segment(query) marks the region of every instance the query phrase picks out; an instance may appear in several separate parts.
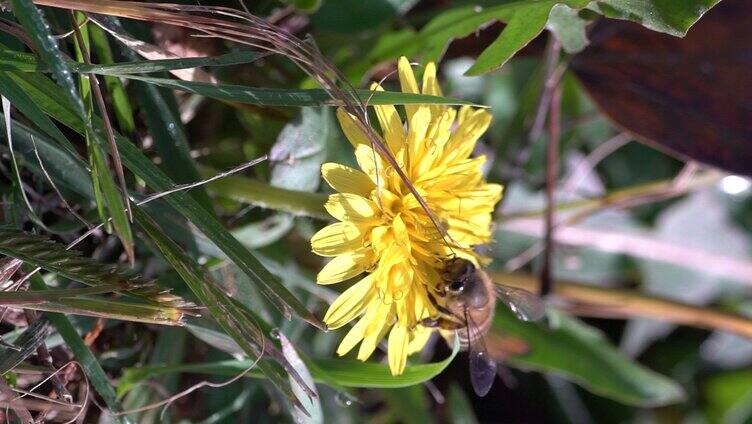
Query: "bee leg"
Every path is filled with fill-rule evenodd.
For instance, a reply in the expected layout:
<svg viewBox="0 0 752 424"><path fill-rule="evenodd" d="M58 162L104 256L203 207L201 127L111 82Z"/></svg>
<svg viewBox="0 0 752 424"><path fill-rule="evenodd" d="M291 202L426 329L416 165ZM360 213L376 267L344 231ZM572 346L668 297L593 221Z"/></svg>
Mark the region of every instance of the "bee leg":
<svg viewBox="0 0 752 424"><path fill-rule="evenodd" d="M439 304L437 299L435 298L433 294L429 293L429 297L428 295L429 300L436 309L441 313L445 315L451 316L455 316L454 315L450 310L443 306Z"/></svg>
<svg viewBox="0 0 752 424"><path fill-rule="evenodd" d="M460 329L465 328L464 324L456 321L447 319L442 317L437 318L427 318L420 322L424 327L435 328L439 328L445 330L456 330Z"/></svg>
<svg viewBox="0 0 752 424"><path fill-rule="evenodd" d="M425 327L432 328L437 328L439 325L439 319L435 318L426 318L421 321L421 325Z"/></svg>

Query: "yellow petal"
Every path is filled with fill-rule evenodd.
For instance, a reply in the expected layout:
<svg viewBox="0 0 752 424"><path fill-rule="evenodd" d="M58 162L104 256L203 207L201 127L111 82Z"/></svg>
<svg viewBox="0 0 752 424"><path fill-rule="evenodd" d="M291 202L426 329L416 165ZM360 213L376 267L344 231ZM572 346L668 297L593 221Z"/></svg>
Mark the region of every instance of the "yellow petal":
<svg viewBox="0 0 752 424"><path fill-rule="evenodd" d="M417 171L418 181L422 179L424 175L434 168L434 165L444 156L445 146L451 135L451 127L454 122L456 115L456 110L451 108L445 108L439 115L435 114L432 108L432 121L426 136L426 150Z"/></svg>
<svg viewBox="0 0 752 424"><path fill-rule="evenodd" d="M454 133L447 144L446 157L445 163L455 160L467 158L472 152L477 141L480 137L488 128L491 122L492 117L490 113L484 110L476 110L468 115L458 126Z"/></svg>
<svg viewBox="0 0 752 424"><path fill-rule="evenodd" d="M331 284L340 282L356 276L362 273L371 267L374 259L372 249L368 248L364 248L354 252L346 253L336 257L332 260L321 270L317 276L317 282L320 284Z"/></svg>
<svg viewBox="0 0 752 424"><path fill-rule="evenodd" d="M466 119L474 110L471 106L461 106L458 115L457 120L457 124L458 126L463 124Z"/></svg>
<svg viewBox="0 0 752 424"><path fill-rule="evenodd" d="M338 193L330 195L324 206L328 213L337 220L344 221L351 221L355 223L368 223L373 222L378 213L378 208L376 204L367 198L353 194L345 193Z"/></svg>
<svg viewBox="0 0 752 424"><path fill-rule="evenodd" d="M350 330L343 339L339 345L336 353L340 356L342 356L346 354L356 345L363 339L364 333L366 327L369 322L366 315L357 322Z"/></svg>
<svg viewBox="0 0 752 424"><path fill-rule="evenodd" d="M358 123L354 116L353 116L341 108L338 108L336 114L342 130L345 135L354 147L356 147L361 144L370 144L370 141Z"/></svg>
<svg viewBox="0 0 752 424"><path fill-rule="evenodd" d="M409 123L407 140L408 150L408 165L412 171L419 168L419 164L427 147L425 140L427 131L431 120L431 110L426 106L421 106L416 108ZM413 178L417 177L415 174Z"/></svg>
<svg viewBox="0 0 752 424"><path fill-rule="evenodd" d="M390 327L390 319L391 306L380 302L373 310L373 314L368 325L365 330L364 337L358 352L357 358L362 361L367 360L371 355Z"/></svg>
<svg viewBox="0 0 752 424"><path fill-rule="evenodd" d="M324 321L329 329L336 329L346 324L362 313L365 307L370 300L369 294L373 288L373 280L372 275L368 275L346 290L332 303L324 317Z"/></svg>
<svg viewBox="0 0 752 424"><path fill-rule="evenodd" d="M342 165L334 163L324 163L321 168L322 176L333 189L341 193L350 193L359 195L367 198L375 186L366 174L358 170Z"/></svg>
<svg viewBox="0 0 752 424"><path fill-rule="evenodd" d="M361 144L355 148L355 157L361 169L369 178L373 184L384 185L384 168L385 166L380 156L368 145Z"/></svg>
<svg viewBox="0 0 752 424"><path fill-rule="evenodd" d="M364 232L356 225L350 222L341 222L329 225L318 231L311 239L312 250L317 254L323 256L336 256L347 252L351 252L363 247L364 242L363 240Z"/></svg>
<svg viewBox="0 0 752 424"><path fill-rule="evenodd" d="M412 333L412 338L409 343L407 349L407 354L410 355L418 352L422 350L425 345L428 341L433 331L419 324Z"/></svg>
<svg viewBox="0 0 752 424"><path fill-rule="evenodd" d="M419 93L416 79L409 61L405 56L401 56L398 62L398 68L399 78L401 86L401 91L408 93L418 94Z"/></svg>
<svg viewBox="0 0 752 424"><path fill-rule="evenodd" d="M399 325L395 325L390 332L388 340L388 359L390 370L392 375L400 375L404 370L406 363L408 345L409 341L407 329L406 327Z"/></svg>
<svg viewBox="0 0 752 424"><path fill-rule="evenodd" d="M424 71L422 83L422 93L425 94L437 96L441 96L442 94L436 75L436 66L434 62L429 62L426 66ZM439 105L430 105L429 107L434 118L435 119L442 114L444 110L449 109L445 106Z"/></svg>
<svg viewBox="0 0 752 424"><path fill-rule="evenodd" d="M398 70L401 88L401 92L419 94L417 82L410 63L407 58L403 56L398 60ZM410 126L412 123L412 118L414 114L420 107L419 105L405 105L406 115Z"/></svg>
<svg viewBox="0 0 752 424"><path fill-rule="evenodd" d="M392 105L380 105L374 107L383 134L387 144L392 154L396 155L401 148L404 142L404 130L403 125L396 108ZM375 83L371 87L372 90L379 91L383 91L383 87Z"/></svg>
<svg viewBox="0 0 752 424"><path fill-rule="evenodd" d="M434 62L429 62L426 66L423 76L422 87L422 93L431 95L440 96L442 95L441 90L438 84L436 76L436 66Z"/></svg>

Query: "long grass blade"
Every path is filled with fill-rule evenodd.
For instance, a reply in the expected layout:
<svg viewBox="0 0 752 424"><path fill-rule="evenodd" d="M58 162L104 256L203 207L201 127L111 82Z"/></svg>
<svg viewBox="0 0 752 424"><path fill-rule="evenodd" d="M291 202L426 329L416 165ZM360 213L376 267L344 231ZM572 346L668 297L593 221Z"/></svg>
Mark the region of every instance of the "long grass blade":
<svg viewBox="0 0 752 424"><path fill-rule="evenodd" d="M183 91L225 101L266 106L290 106L294 107L315 106L344 106L340 100L331 98L327 91L322 89L282 89L250 87L230 84L214 84L205 82L189 81L150 77L126 74L122 77L147 82L159 86ZM398 92L359 90L354 91L362 99L372 105L438 104L449 105L476 105L471 102L439 96Z"/></svg>
<svg viewBox="0 0 752 424"><path fill-rule="evenodd" d="M258 286L263 294L281 311L287 316L293 311L306 321L320 328L325 328L320 320L316 317L270 273L262 266L258 260L207 211L203 208L189 195L180 190L164 198L179 211L211 240L250 277L252 282ZM43 81L47 79L39 74L14 75L15 80L23 84L32 98L47 112L67 126L79 132L84 133L83 125L65 105L64 96L59 87ZM159 191L166 191L172 189L177 185L152 163L141 151L117 133L116 138L126 166L153 188ZM89 196L93 194L90 188L82 187L81 181L72 180L69 172L62 172L58 175L81 194ZM76 159L72 158L61 150L44 159L51 161L58 160L57 156L62 154L69 164L78 167ZM95 123L102 124L96 118ZM21 137L20 140L29 139Z"/></svg>
<svg viewBox="0 0 752 424"><path fill-rule="evenodd" d="M95 2L91 0L35 0L39 4L148 21L153 21L188 28L206 36L221 38L287 57L317 82L336 104L355 117L356 123L367 137L374 148L394 170L415 198L448 245L457 245L448 232L444 224L418 191L384 142L370 125L368 116L369 96L361 97L339 70L326 60L310 38L303 41L271 24L265 20L249 13L226 7L199 6L162 3L158 4L139 2L100 0Z"/></svg>
<svg viewBox="0 0 752 424"><path fill-rule="evenodd" d="M120 192L111 173L101 136L91 130L86 133L87 147L96 197L97 205L100 217L109 230L111 223L116 234L120 237L127 255L132 265L135 260L132 231L130 227L131 214L124 174L119 152L115 143L113 130L97 77L93 75L81 74L80 79L81 91L87 114L84 123L87 128L92 128L91 120L94 113L94 100L102 116L102 126L107 139L115 173L120 187ZM89 35L84 14L71 12L71 17L74 24L76 55L77 60L87 64L91 63L90 54L91 49ZM109 212L110 220L105 212L105 208Z"/></svg>
<svg viewBox="0 0 752 424"><path fill-rule="evenodd" d="M222 327L244 351L252 359L262 358L266 355L279 363L291 377L296 379L302 387L306 387L305 381L299 376L295 370L270 342L261 330L256 321L250 320L237 306L229 296L219 289L217 283L180 249L172 240L165 236L152 220L139 208L135 208L134 212L141 226L154 242L165 258L179 274L193 292L208 309L212 315ZM293 404L304 409L280 370L274 367L268 361L262 360L258 362L258 367Z"/></svg>
<svg viewBox="0 0 752 424"><path fill-rule="evenodd" d="M49 328L49 323L44 319L39 319L28 327L15 342L17 349L6 349L0 356L0 374L4 374L9 371L22 362L29 356L33 354L37 349L45 340L47 336Z"/></svg>
<svg viewBox="0 0 752 424"><path fill-rule="evenodd" d="M108 65L95 65L77 64L71 66L71 72L86 73L110 76L115 76L147 82L151 84L226 101L269 106L289 106L293 107L312 106L342 106L341 102L331 97L325 89L283 89L250 87L230 84L216 84L198 81L188 81L142 76L136 74L192 68L198 66L221 66L248 63L259 58L261 54L253 52L237 52L214 57L157 60L151 61L138 61ZM440 96L384 91L356 90L357 95L370 105L429 104L481 106L470 101ZM14 70L24 72L36 72L49 70L38 63L33 55L6 50L0 50L0 70Z"/></svg>
<svg viewBox="0 0 752 424"><path fill-rule="evenodd" d="M99 146L104 146L101 134L94 130L91 119L92 114L87 111L87 106L77 88L68 65L69 61L58 48L47 23L41 11L30 0L12 0L11 3L14 13L21 24L27 31L35 45L38 55L50 66L51 71L59 85L63 90L65 104L69 105L84 127L88 139L92 140L90 147L94 145ZM91 166L99 171L93 174L93 183L101 186L108 211L113 220L116 231L131 259L133 258L133 240L130 226L123 207L127 202L123 202L122 196L126 193L119 194L115 187L106 165L101 163L103 158L97 158L96 154ZM79 42L79 47L84 47Z"/></svg>
<svg viewBox="0 0 752 424"><path fill-rule="evenodd" d="M110 96L116 119L122 132L126 134L130 134L134 132L136 128L132 108L123 83L119 78L109 75L105 75L104 78L106 89ZM113 53L106 35L97 25L87 25L91 41L93 51L101 63L105 64L105 66L113 64L115 61ZM94 67L98 65L93 65L80 64L86 67Z"/></svg>

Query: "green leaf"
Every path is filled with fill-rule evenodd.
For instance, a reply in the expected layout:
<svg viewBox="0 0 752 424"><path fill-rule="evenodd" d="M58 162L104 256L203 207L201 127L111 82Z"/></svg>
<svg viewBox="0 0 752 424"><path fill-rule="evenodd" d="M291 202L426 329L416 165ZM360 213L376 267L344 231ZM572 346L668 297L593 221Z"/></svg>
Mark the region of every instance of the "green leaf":
<svg viewBox="0 0 752 424"><path fill-rule="evenodd" d="M432 417L429 411L429 405L427 401L425 388L416 385L414 386L397 388L383 392L389 411L390 409L396 422L408 424L422 424L432 422Z"/></svg>
<svg viewBox="0 0 752 424"><path fill-rule="evenodd" d="M133 116L133 111L124 86L121 80L115 76L105 75L104 79L106 88L110 95L110 99L113 105L116 118L122 131L128 134L135 132L135 124ZM108 39L104 31L100 27L91 24L87 24L90 35L93 49L101 63L108 64L114 64L114 57Z"/></svg>
<svg viewBox="0 0 752 424"><path fill-rule="evenodd" d="M323 329L323 324L291 293L280 283L278 279L266 270L253 255L218 222L216 218L207 211L189 195L183 191L176 191L163 198L168 202L210 239L239 267L274 305L287 316L293 311L306 321ZM135 146L116 132L115 137L125 165L154 190L161 192L174 189L176 184L160 170ZM62 95L59 87L45 83L33 82L30 87L44 86L46 90L34 90L32 97L45 111L72 129L83 132L82 124L74 118L69 120L72 115L64 108L61 113ZM95 124L101 127L101 120L95 118ZM44 79L40 74L28 75ZM77 182L69 182L71 186Z"/></svg>
<svg viewBox="0 0 752 424"><path fill-rule="evenodd" d="M579 16L578 11L562 4L556 4L551 10L548 19L547 27L556 37L561 43L563 49L566 53L573 54L582 51L589 43L586 31L586 26L589 22Z"/></svg>
<svg viewBox="0 0 752 424"><path fill-rule="evenodd" d="M676 36L683 37L692 25L698 21L707 11L720 2L719 0L600 0L591 4L592 8L607 17L634 21L652 30L666 33Z"/></svg>
<svg viewBox="0 0 752 424"><path fill-rule="evenodd" d="M167 98L173 94L149 84L137 82L135 86L136 93L144 111L145 122L154 141L155 146L159 154L163 159L162 167L165 171L175 182L183 184L196 182L201 179L194 160L191 156L189 144L180 118L168 102L174 103L174 99ZM212 203L204 186L193 188L190 193L207 211L212 212Z"/></svg>
<svg viewBox="0 0 752 424"><path fill-rule="evenodd" d="M69 61L58 48L55 40L50 33L49 26L40 10L29 0L10 0L14 13L33 41L38 52L44 62L49 66L57 82L62 88L67 102L82 122L88 121L84 103L77 89L68 65Z"/></svg>
<svg viewBox="0 0 752 424"><path fill-rule="evenodd" d="M221 100L267 106L336 106L337 104L324 89L291 89L259 88L228 84L216 84L194 81L185 81L134 75L138 73L188 68L200 65L245 63L258 57L244 52L215 57L182 59L171 59L104 65L91 65L77 64L71 70L76 72L118 76ZM363 101L370 105L411 104L477 105L471 102L440 96L382 91L376 92L360 89L355 91ZM32 65L33 56L7 50L0 50L0 69L27 71L38 71L39 64ZM158 63L154 66L149 66L154 62Z"/></svg>
<svg viewBox="0 0 752 424"><path fill-rule="evenodd" d="M241 310L229 296L223 292L214 279L182 251L178 245L164 234L140 207L135 207L134 216L139 224L154 242L165 258L169 262L200 301L206 306L213 317L248 357L258 360L256 365L294 405L302 407L287 381L286 376L262 356L266 355L271 356L273 352L269 342L258 324L259 320L253 320ZM283 367L287 365L282 357L274 357ZM291 368L285 367L288 372Z"/></svg>
<svg viewBox="0 0 752 424"><path fill-rule="evenodd" d="M250 51L239 51L216 56L172 59L149 60L118 63L102 65L87 65L81 64L76 67L75 72L92 73L103 75L122 76L130 74L151 73L184 69L188 69L207 66L225 66L247 64L255 61L265 56L264 54Z"/></svg>
<svg viewBox="0 0 752 424"><path fill-rule="evenodd" d="M132 74L151 73L193 68L207 66L225 66L247 64L266 56L257 52L245 51L229 53L217 56L171 59L149 60L113 63L112 51L106 51L100 43L98 51L100 58L104 63L100 64L90 64L75 62L65 59L71 71L79 73L91 73L108 76L122 76ZM40 62L34 54L20 52L3 47L0 51L0 70L7 71L38 72L50 72L53 68ZM104 34L103 30L96 26L90 26L91 34ZM103 42L96 36L97 43Z"/></svg>
<svg viewBox="0 0 752 424"><path fill-rule="evenodd" d="M5 72L0 72L0 94L9 99L14 106L25 116L39 128L71 152L75 152L75 149L62 132L53 122L32 100L19 84L11 78L9 74Z"/></svg>
<svg viewBox="0 0 752 424"><path fill-rule="evenodd" d="M585 7L591 0L530 0L528 1L515 1L486 8L472 6L456 8L443 13L431 20L412 41L417 51L426 51L426 60L438 60L443 53L445 47L452 39L464 37L474 32L480 27L493 21L501 21L507 24L500 35L478 58L476 62L465 74L470 75L478 75L501 67L505 62L542 32L545 27L550 12L553 6L560 3L578 9Z"/></svg>
<svg viewBox="0 0 752 424"><path fill-rule="evenodd" d="M451 362L459 351L459 345L457 341L450 356L440 362L423 364L408 364L402 375L392 376L388 366L376 363L342 359L311 359L301 355L309 368L313 378L317 383L326 384L330 381L335 382L343 387L364 388L395 388L406 387L422 383L439 375ZM118 393L122 394L132 389L134 385L150 377L167 374L178 373L191 373L234 376L239 374L250 367L253 361L245 360L229 360L209 363L185 364L174 366L141 367L126 369L119 382ZM252 378L262 377L260 371L253 369L245 376Z"/></svg>
<svg viewBox="0 0 752 424"><path fill-rule="evenodd" d="M30 0L13 0L11 4L15 15L31 37L42 60L48 64L57 82L63 88L63 102L71 107L73 112L83 124L92 157L92 180L96 188L101 189L101 196L97 196L97 203L101 213L105 202L116 231L130 257L132 258L133 246L133 238L125 211L125 203L121 196L126 195L120 193L115 185L114 180L106 164L106 160L102 152L97 152L104 143L100 134L95 131L92 125L90 112L91 108L90 99L85 103L83 98L87 98L87 93L80 94L77 89L68 65L69 61L58 48L55 40L50 32L49 26L40 10ZM88 41L88 35L84 36L84 43ZM85 30L85 26L80 29Z"/></svg>
<svg viewBox="0 0 752 424"><path fill-rule="evenodd" d="M317 217L324 219L331 219L330 215L326 211L323 206L327 198L325 194L283 189L249 178L237 175L231 175L207 184L208 190L214 194L266 208L288 212L296 215ZM218 171L202 166L200 170L204 177L216 175Z"/></svg>
<svg viewBox="0 0 752 424"><path fill-rule="evenodd" d="M0 355L0 376L11 370L25 360L28 356L32 355L45 340L47 336L49 327L46 319L38 319L25 330L18 338L15 342L17 349L6 348Z"/></svg>
<svg viewBox="0 0 752 424"><path fill-rule="evenodd" d="M496 40L482 52L473 66L467 71L466 75L479 75L499 68L515 54L541 33L549 22L556 33L562 37L568 49L576 50L581 48L583 40L582 25L567 33L558 25L561 21L560 10L553 10L565 6L576 11L587 7L608 17L632 20L651 29L682 37L693 23L720 0L690 0L686 1L670 0L605 0L601 1L579 0L517 0L489 7L469 6L451 9L438 15L422 28L420 32L406 44L392 45L391 59L401 54L422 54L425 60L439 60L450 40L468 36L487 24L497 21L505 22L506 26Z"/></svg>
<svg viewBox="0 0 752 424"><path fill-rule="evenodd" d="M318 188L320 180L320 169L326 157L326 150L332 124L332 117L328 109L323 108L317 109L303 108L299 119L286 125L279 134L276 142L272 147L269 154L269 159L273 165L271 176L271 186L293 190L313 192Z"/></svg>
<svg viewBox="0 0 752 424"><path fill-rule="evenodd" d="M101 318L160 325L180 326L182 314L171 309L153 305L139 304L131 302L114 301L102 299L70 296L61 298L58 300L23 303L15 300L10 303L15 307L46 312L53 312ZM34 293L36 297L41 298L46 297L44 293ZM4 301L0 304L9 303ZM73 290L75 295L75 289L68 289Z"/></svg>
<svg viewBox="0 0 752 424"><path fill-rule="evenodd" d="M501 334L521 339L528 345L529 353L509 358L507 362L516 366L557 373L576 382L594 393L631 405L643 407L653 407L681 402L685 396L683 389L677 383L634 362L614 348L600 332L576 320L559 313L552 315L551 329L540 324L518 321L507 308L499 307L492 327Z"/></svg>
<svg viewBox="0 0 752 424"><path fill-rule="evenodd" d="M92 200L94 196L90 177L83 161L77 157L70 154L70 151L64 150L55 142L25 125L13 120L12 125L12 131L15 149L24 157L27 167L38 176L45 177L36 157L35 148L43 162L46 169L57 185L67 188ZM0 126L5 131L5 120L0 116ZM0 84L0 93L5 88Z"/></svg>
<svg viewBox="0 0 752 424"><path fill-rule="evenodd" d="M315 396L309 395L299 384L294 378L289 378L293 391L300 402L303 406L303 409L295 407L292 414L295 422L300 423L314 424L323 423L323 413L319 395L316 389L311 373L305 363L301 358L294 346L280 330L278 333L283 355L302 378L302 382L312 389Z"/></svg>
<svg viewBox="0 0 752 424"><path fill-rule="evenodd" d="M473 406L466 393L456 384L452 384L449 388L447 399L447 407L449 415L449 421L455 424L478 424L478 421L474 411Z"/></svg>
<svg viewBox="0 0 752 424"><path fill-rule="evenodd" d="M707 410L713 423L748 423L752 415L752 371L744 369L712 375L708 378L703 389L704 398L708 405Z"/></svg>
<svg viewBox="0 0 752 424"><path fill-rule="evenodd" d="M128 74L122 77L142 81L163 87L179 90L220 100L266 106L290 106L294 107L313 106L339 106L338 102L332 99L330 95L323 89L289 89L259 88L228 84L216 84L201 82L137 76ZM412 104L477 105L467 101L438 96L397 92L380 91L376 92L360 89L355 92L363 102L369 105Z"/></svg>

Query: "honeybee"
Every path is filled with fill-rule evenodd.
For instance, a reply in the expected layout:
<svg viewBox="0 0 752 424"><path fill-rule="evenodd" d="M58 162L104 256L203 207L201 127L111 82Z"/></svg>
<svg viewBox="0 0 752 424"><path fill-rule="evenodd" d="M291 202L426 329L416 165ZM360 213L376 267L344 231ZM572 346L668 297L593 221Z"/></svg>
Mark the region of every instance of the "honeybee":
<svg viewBox="0 0 752 424"><path fill-rule="evenodd" d="M490 329L493 319L497 300L501 300L520 320L533 321L541 319L545 313L545 306L539 297L528 291L517 288L494 284L486 273L467 259L456 258L445 261L441 274L442 280L436 288L436 295L445 299L443 307L431 292L432 300L440 313L440 317L427 319L422 322L424 326L440 328L446 330L454 330L460 342L461 349L468 351L470 377L474 390L478 396L485 396L491 388L497 373L497 361L488 355L483 338Z"/></svg>

